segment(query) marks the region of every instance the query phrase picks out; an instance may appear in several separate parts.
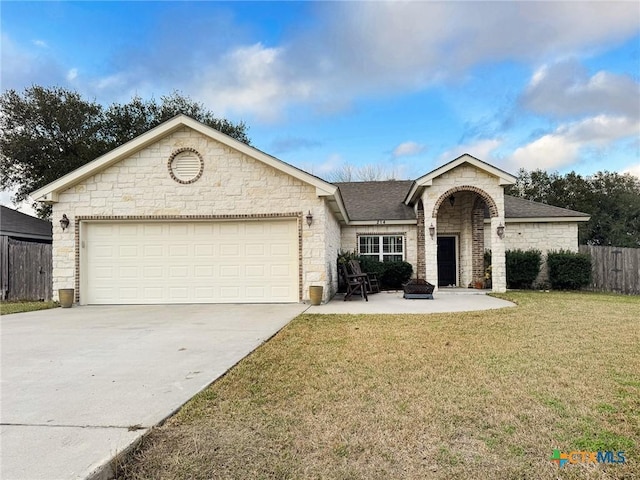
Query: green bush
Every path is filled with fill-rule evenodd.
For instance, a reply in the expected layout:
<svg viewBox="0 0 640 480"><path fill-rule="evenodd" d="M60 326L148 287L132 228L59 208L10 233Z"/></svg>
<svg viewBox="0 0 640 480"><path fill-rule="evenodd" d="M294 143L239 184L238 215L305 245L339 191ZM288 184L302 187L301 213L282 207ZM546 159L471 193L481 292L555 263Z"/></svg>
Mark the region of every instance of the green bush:
<svg viewBox="0 0 640 480"><path fill-rule="evenodd" d="M549 274L549 280L552 288L557 289L576 290L589 285L591 278L591 260L590 255L561 250L556 252L549 252L547 256L547 263Z"/></svg>
<svg viewBox="0 0 640 480"><path fill-rule="evenodd" d="M403 261L396 261L392 262L382 262L383 270L379 277L382 284L382 288L389 289L401 289L403 284L407 283L410 279L414 269L410 263Z"/></svg>
<svg viewBox="0 0 640 480"><path fill-rule="evenodd" d="M403 261L389 262L381 262L368 256L360 256L353 252L341 250L338 254L338 269L340 269L340 265L351 260L359 260L362 271L366 273L375 273L379 279L382 289L400 289L404 283L408 282L413 272L413 268L411 264ZM339 291L342 292L346 290L346 286L341 275L339 275Z"/></svg>
<svg viewBox="0 0 640 480"><path fill-rule="evenodd" d="M506 251L506 275L507 287L519 289L525 288L531 288L540 271L541 261L541 252L537 250L533 250L523 251L519 250L510 250Z"/></svg>

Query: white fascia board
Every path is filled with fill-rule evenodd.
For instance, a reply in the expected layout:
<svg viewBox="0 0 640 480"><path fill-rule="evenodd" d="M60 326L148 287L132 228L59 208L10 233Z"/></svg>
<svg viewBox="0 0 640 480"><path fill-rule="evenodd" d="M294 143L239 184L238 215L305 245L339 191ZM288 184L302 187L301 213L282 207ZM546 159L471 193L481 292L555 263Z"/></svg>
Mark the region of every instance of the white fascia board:
<svg viewBox="0 0 640 480"><path fill-rule="evenodd" d="M585 217L578 216L574 217L520 217L522 218L514 217L505 219L505 223L554 223L577 222L585 222L590 220L590 217ZM490 223L492 219L488 219L484 218L484 223Z"/></svg>
<svg viewBox="0 0 640 480"><path fill-rule="evenodd" d="M339 189L336 185L328 184L331 188L327 189L316 187L316 195L319 197L325 197L332 207L334 206L333 210L342 220L345 224L349 224L349 217L343 200Z"/></svg>
<svg viewBox="0 0 640 480"><path fill-rule="evenodd" d="M464 154L459 157L417 179L412 186L409 193L405 199L405 204L408 205L415 201L417 192L420 187L424 187L431 186L434 179L455 168L465 163L469 163L479 170L484 171L497 178L499 186L505 186L515 184L517 180L516 177L506 172L476 158L468 154Z"/></svg>
<svg viewBox="0 0 640 480"><path fill-rule="evenodd" d="M392 225L416 225L418 220L380 220L369 220L351 221L347 224L350 226L369 226Z"/></svg>

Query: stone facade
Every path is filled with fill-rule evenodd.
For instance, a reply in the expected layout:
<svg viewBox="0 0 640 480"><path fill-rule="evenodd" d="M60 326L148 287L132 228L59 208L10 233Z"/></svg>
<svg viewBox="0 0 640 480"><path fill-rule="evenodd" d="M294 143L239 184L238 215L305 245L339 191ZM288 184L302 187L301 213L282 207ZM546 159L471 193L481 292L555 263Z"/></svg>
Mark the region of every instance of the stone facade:
<svg viewBox="0 0 640 480"><path fill-rule="evenodd" d="M300 302L309 300L309 286L324 286L324 302L334 296L338 286L337 257L340 250L358 251L358 236L363 235L402 235L404 239L404 259L413 265L415 275L438 285L438 239L446 236L455 237L456 285L464 287L484 277L483 253L492 250L492 289L499 292L506 290L505 249L537 249L545 253L550 249L577 250L577 222L509 222L502 236L498 227L505 226L504 186L514 182L514 177L466 154L412 183L403 215L386 220L351 222L337 187L238 143L230 142L190 120L173 119L164 133L139 137L134 147L123 146L84 172L80 169L69 179L56 182L38 192L38 200L52 202L54 220L66 214L72 223L64 233L58 222L53 221L53 264L54 292L61 288L76 288L76 300L81 300L85 280L80 278L82 273L83 222L104 220L125 221L194 221L291 219L297 223L298 243L298 294ZM414 208L415 219L405 213L408 207ZM491 218L483 219L486 207ZM180 169L172 171L172 160ZM547 278L545 269L540 278Z"/></svg>
<svg viewBox="0 0 640 480"><path fill-rule="evenodd" d="M546 255L551 250L568 250L574 252L578 252L578 225L574 222L508 222L505 228L505 240L506 250L529 250L533 249L541 251L543 262L536 283L548 281L548 274L546 262ZM487 242L487 236L489 232L485 228L485 242Z"/></svg>
<svg viewBox="0 0 640 480"><path fill-rule="evenodd" d="M465 287L473 282L482 269L479 264L481 257L480 252L489 247L495 253L492 269L494 291L506 291L506 271L504 261L504 240L497 235L497 228L500 224L504 225L504 187L500 185L498 177L467 163L463 163L432 179L431 184L425 188L421 198L425 212L425 230L432 225L437 229L435 236L426 235L425 251L427 278L430 282L437 284L438 274L437 243L438 236L453 236L457 238L458 252L458 260L457 285ZM486 204L491 215L490 228L481 227L477 217L479 199ZM455 200L452 206L448 199L453 196Z"/></svg>
<svg viewBox="0 0 640 480"><path fill-rule="evenodd" d="M63 233L58 222L54 222L53 245L53 263L54 293L60 288L73 288L78 286L78 244L80 240L77 219L86 217L108 219L134 217L138 219L173 219L183 217L214 218L267 218L271 215L297 218L300 223L301 300L308 299L308 286L319 283L325 285L327 299L334 289L330 284L335 283L335 273L328 279L326 266L335 261L328 257L332 248L338 249L338 224L323 199L317 196L316 188L259 161L249 157L190 128L184 127L60 193L57 203L53 203L53 218L60 218L64 212L72 222L72 226ZM188 184L179 183L172 178L167 162L175 150L192 147L203 157L204 168L198 181ZM311 226L307 226L304 216L309 210L315 218Z"/></svg>
<svg viewBox="0 0 640 480"><path fill-rule="evenodd" d="M377 225L355 226L343 226L341 233L341 246L342 250L358 252L358 236L363 235L400 235L404 236L405 241L404 245L405 249L405 260L413 265L415 274L416 266L418 262L417 255L417 228L415 224L408 224L406 225Z"/></svg>

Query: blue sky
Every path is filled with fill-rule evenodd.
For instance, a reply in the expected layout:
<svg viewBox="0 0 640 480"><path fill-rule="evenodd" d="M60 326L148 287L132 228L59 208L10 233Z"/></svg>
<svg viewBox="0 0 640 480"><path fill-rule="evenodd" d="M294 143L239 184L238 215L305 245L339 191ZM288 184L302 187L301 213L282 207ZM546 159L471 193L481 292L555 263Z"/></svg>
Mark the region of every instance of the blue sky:
<svg viewBox="0 0 640 480"><path fill-rule="evenodd" d="M374 165L394 173L396 178L415 178L466 152L515 174L519 168L588 174L603 170L640 174L640 5L636 2L392 2L4 2L1 8L2 54L2 89L23 89L31 84L66 86L102 103L127 102L134 95L157 98L176 89L201 102L218 115L247 123L253 146L327 179L346 164L356 167Z"/></svg>

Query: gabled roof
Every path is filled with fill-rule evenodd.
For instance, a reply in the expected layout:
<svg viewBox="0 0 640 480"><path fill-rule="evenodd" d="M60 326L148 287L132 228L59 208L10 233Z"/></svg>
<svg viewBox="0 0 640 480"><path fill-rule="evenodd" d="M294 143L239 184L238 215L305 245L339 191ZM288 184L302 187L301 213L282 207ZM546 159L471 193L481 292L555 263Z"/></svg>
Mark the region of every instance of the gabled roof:
<svg viewBox="0 0 640 480"><path fill-rule="evenodd" d="M351 222L385 220L400 223L415 223L416 217L413 208L407 205L403 201L409 189L413 185L413 181L392 181L356 182L347 182L335 183L339 188ZM505 220L513 222L517 220L546 222L553 221L586 221L590 218L588 214L507 195L504 195L505 209ZM484 215L488 217L488 210Z"/></svg>
<svg viewBox="0 0 640 480"><path fill-rule="evenodd" d="M434 179L455 168L463 164L467 163L485 172L498 178L499 185L505 186L514 184L518 180L514 176L485 162L465 153L459 157L435 169L414 181L404 200L407 205L412 204L416 199L420 191L425 187L431 186Z"/></svg>
<svg viewBox="0 0 640 480"><path fill-rule="evenodd" d="M52 226L51 222L33 217L12 209L5 206L0 206L0 235L16 238L45 241L52 241Z"/></svg>
<svg viewBox="0 0 640 480"><path fill-rule="evenodd" d="M142 149L156 142L162 138L184 127L190 128L252 158L315 187L318 196L330 197L329 201L339 218L346 219L346 214L336 186L237 140L195 120L185 115L178 115L104 155L84 165L51 183L35 191L31 195L34 200L50 203L57 202L58 194L63 191Z"/></svg>
<svg viewBox="0 0 640 480"><path fill-rule="evenodd" d="M371 182L346 182L334 183L339 187L350 221L393 220L416 220L413 208L404 204L403 199L413 182L409 181L375 181Z"/></svg>
<svg viewBox="0 0 640 480"><path fill-rule="evenodd" d="M508 195L504 195L505 205L505 219L513 222L522 219L528 221L535 219L541 220L546 219L556 218L560 220L589 221L590 215L585 213L550 205L532 201L525 199ZM484 215L488 217L488 212Z"/></svg>

